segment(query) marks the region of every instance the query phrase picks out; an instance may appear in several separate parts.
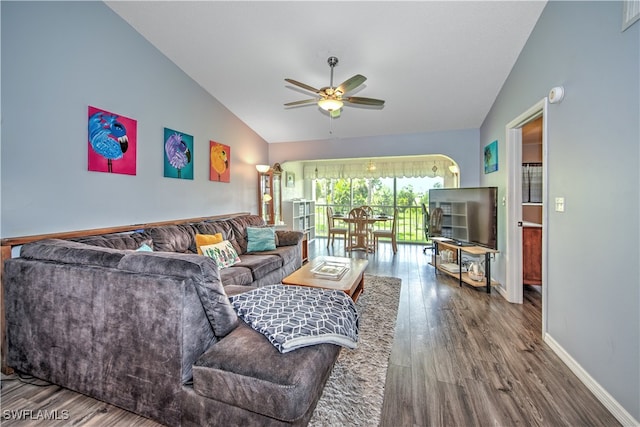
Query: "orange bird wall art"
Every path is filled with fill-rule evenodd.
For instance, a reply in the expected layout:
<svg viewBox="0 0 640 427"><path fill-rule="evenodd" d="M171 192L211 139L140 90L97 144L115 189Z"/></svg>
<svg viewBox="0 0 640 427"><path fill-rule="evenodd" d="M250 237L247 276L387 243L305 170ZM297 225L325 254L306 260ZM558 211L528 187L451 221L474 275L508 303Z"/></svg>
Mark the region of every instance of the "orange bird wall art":
<svg viewBox="0 0 640 427"><path fill-rule="evenodd" d="M228 145L221 144L214 141L210 141L210 180L215 181L229 183L230 181L230 161L231 157L230 148Z"/></svg>

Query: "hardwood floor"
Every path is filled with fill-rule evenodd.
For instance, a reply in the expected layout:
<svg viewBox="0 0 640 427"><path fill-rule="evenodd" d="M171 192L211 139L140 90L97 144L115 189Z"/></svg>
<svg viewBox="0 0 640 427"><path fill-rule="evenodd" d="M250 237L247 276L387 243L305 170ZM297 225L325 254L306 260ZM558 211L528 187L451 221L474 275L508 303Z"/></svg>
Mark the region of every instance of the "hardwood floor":
<svg viewBox="0 0 640 427"><path fill-rule="evenodd" d="M403 281L394 344L388 368L381 422L382 426L618 426L618 422L560 360L541 339L541 294L533 287L525 288L525 303L521 305L511 304L496 292L487 295L483 288L459 287L455 280L441 273L435 274L420 246L400 244L394 257L389 243L381 243L380 251L369 255L368 274L400 277ZM83 426L158 426L154 422L120 409L56 386L38 387L17 381L9 381L3 376L1 396L2 410L1 425L10 426L70 425ZM15 421L6 416L6 410L25 408L32 410L35 417L38 410L58 410L59 419L64 417L63 409L68 411L69 419L54 422L41 420ZM326 249L326 239L316 239L310 246L310 256L329 255L344 256L343 241L336 242L333 249ZM364 257L362 253L354 252L353 257Z"/></svg>
<svg viewBox="0 0 640 427"><path fill-rule="evenodd" d="M434 268L428 264L431 252L423 253L421 245L400 245L395 258L388 243L382 245L378 252L368 257L370 263L366 273L400 277L403 282L394 344L388 368L381 422L382 426L613 426L620 424L541 339L541 288L525 287L524 305L511 304L495 291L488 295L484 288L460 287L456 280L442 273L434 274ZM318 239L311 253L315 256L325 254L341 255L342 246L336 243L333 250L326 250L326 241Z"/></svg>

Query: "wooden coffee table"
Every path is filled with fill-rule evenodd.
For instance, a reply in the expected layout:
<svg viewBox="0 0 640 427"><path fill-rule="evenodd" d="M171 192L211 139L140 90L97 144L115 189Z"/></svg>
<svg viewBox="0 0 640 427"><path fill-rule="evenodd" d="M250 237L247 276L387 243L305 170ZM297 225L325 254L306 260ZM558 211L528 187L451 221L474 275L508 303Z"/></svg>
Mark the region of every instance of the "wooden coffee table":
<svg viewBox="0 0 640 427"><path fill-rule="evenodd" d="M364 273L369 261L362 259L355 259L340 257L323 256L315 258L282 280L282 284L341 290L350 295L355 303L364 289ZM340 278L329 278L316 274L312 270L323 262L346 264L349 268Z"/></svg>

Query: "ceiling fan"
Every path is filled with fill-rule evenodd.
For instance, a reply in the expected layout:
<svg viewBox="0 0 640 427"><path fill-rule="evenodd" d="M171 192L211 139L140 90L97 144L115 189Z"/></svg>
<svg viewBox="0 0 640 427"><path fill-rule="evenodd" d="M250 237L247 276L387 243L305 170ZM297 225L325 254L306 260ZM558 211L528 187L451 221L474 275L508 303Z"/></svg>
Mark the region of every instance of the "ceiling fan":
<svg viewBox="0 0 640 427"><path fill-rule="evenodd" d="M318 89L292 79L286 78L285 81L304 89L319 95L315 98L287 103L283 106L288 107L314 103L324 110L328 111L332 118L339 117L344 103L358 104L370 106L383 106L386 101L378 99L350 96L345 96L346 93L355 89L365 82L366 78L364 75L357 74L345 81L337 87L333 87L333 71L338 62L338 57L332 56L328 58L328 63L331 69L330 86Z"/></svg>

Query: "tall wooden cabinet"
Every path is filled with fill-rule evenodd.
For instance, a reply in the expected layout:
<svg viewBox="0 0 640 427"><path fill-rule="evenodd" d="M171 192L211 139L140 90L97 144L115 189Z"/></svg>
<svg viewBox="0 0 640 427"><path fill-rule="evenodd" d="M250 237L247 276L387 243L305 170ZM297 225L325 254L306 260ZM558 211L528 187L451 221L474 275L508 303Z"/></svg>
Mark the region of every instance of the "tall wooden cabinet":
<svg viewBox="0 0 640 427"><path fill-rule="evenodd" d="M258 197L259 215L262 216L267 224L280 224L282 221L282 172L279 167L273 168L266 172L258 172L258 178L259 182L258 189L259 192Z"/></svg>

